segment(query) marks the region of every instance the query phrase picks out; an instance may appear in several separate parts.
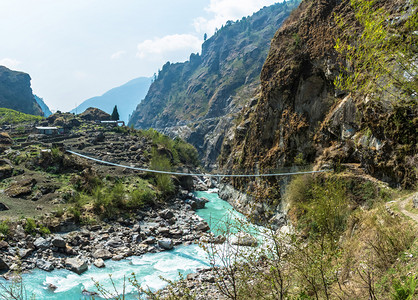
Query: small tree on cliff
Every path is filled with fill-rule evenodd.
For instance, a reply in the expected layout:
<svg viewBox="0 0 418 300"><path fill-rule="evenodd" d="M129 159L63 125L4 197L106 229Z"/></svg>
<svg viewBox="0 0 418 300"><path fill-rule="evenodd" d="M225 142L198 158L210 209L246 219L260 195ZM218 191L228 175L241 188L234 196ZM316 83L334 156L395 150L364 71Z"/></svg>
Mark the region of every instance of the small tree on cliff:
<svg viewBox="0 0 418 300"><path fill-rule="evenodd" d="M119 114L117 108L116 104L111 115L111 119L117 121L119 120Z"/></svg>

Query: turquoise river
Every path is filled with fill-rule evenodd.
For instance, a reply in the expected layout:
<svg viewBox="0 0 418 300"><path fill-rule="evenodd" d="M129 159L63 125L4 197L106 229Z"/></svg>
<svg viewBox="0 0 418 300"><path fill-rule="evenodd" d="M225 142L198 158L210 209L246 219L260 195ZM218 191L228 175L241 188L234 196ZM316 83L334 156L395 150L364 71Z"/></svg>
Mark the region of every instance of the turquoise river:
<svg viewBox="0 0 418 300"><path fill-rule="evenodd" d="M193 244L186 246L177 246L174 250L157 253L150 253L140 256L133 256L121 261L106 260L106 267L101 269L91 266L82 276L63 269L50 272L43 271L36 269L30 273L21 275L29 299L68 299L91 299L82 294L82 290L96 291L95 280L108 290L113 290L108 274L112 274L112 280L120 292L125 278L129 278L133 272L142 287L156 290L164 287L166 283L161 277L170 280L175 280L179 278L179 273L185 275L194 272L198 269L210 267L206 252L197 245ZM208 222L213 233L219 230L218 226L222 226L217 220L236 218L241 219L242 215L233 210L232 206L218 197L217 193L205 192L196 192L197 197L206 197L209 201L204 209L197 210L197 214ZM134 288L127 282L126 287L127 293L132 295L128 298L136 299ZM54 292L47 288L50 283L58 287Z"/></svg>

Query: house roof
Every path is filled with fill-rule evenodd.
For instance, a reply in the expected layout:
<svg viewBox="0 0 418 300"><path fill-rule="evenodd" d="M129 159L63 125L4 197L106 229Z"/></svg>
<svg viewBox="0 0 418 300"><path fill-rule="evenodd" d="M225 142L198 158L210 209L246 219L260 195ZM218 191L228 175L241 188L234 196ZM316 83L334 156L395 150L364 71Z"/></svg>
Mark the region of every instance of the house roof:
<svg viewBox="0 0 418 300"><path fill-rule="evenodd" d="M58 130L58 128L56 127L36 127L36 129L41 130Z"/></svg>

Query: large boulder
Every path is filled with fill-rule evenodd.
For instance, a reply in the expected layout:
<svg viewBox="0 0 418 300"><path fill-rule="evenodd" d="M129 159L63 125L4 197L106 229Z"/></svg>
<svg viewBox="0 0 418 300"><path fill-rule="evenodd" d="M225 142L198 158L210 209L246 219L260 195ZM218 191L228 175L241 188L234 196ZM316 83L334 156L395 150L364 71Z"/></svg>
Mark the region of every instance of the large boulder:
<svg viewBox="0 0 418 300"><path fill-rule="evenodd" d="M173 212L169 209L165 209L161 211L160 210L159 215L164 219L170 219L174 216Z"/></svg>
<svg viewBox="0 0 418 300"><path fill-rule="evenodd" d="M8 206L3 203L0 202L0 211L4 211L9 210Z"/></svg>
<svg viewBox="0 0 418 300"><path fill-rule="evenodd" d="M123 244L123 242L120 238L116 237L111 238L108 242L107 240L106 244L107 246L113 248L117 248Z"/></svg>
<svg viewBox="0 0 418 300"><path fill-rule="evenodd" d="M10 246L9 245L6 241L2 240L0 240L0 249L6 249Z"/></svg>
<svg viewBox="0 0 418 300"><path fill-rule="evenodd" d="M9 161L2 159L0 159L0 180L11 177L13 173L14 168L13 167Z"/></svg>
<svg viewBox="0 0 418 300"><path fill-rule="evenodd" d="M93 253L93 257L96 259L102 259L104 260L109 259L113 257L113 254L109 251L106 249L98 249Z"/></svg>
<svg viewBox="0 0 418 300"><path fill-rule="evenodd" d="M9 267L7 263L0 257L0 272L3 271L8 271L9 269Z"/></svg>
<svg viewBox="0 0 418 300"><path fill-rule="evenodd" d="M173 249L174 245L173 246L173 241L170 239L161 239L163 240L158 240L158 246L163 249L168 250L169 250Z"/></svg>
<svg viewBox="0 0 418 300"><path fill-rule="evenodd" d="M27 258L31 253L32 255L33 249L25 249L23 248L22 250L22 248L18 250L19 257L22 259Z"/></svg>
<svg viewBox="0 0 418 300"><path fill-rule="evenodd" d="M97 267L98 268L103 268L105 267L105 263L104 263L103 259L99 258L99 259L94 260L93 265Z"/></svg>
<svg viewBox="0 0 418 300"><path fill-rule="evenodd" d="M245 246L250 247L254 247L258 245L258 243L257 239L250 235L245 233L239 233L233 237L231 243L232 245Z"/></svg>
<svg viewBox="0 0 418 300"><path fill-rule="evenodd" d="M83 260L78 258L67 258L65 261L65 266L67 269L80 275L86 271L87 271L88 267L87 263Z"/></svg>
<svg viewBox="0 0 418 300"><path fill-rule="evenodd" d="M206 206L204 205L209 202L209 200L203 197L201 198L196 198L195 200L197 205L197 209L202 209Z"/></svg>
<svg viewBox="0 0 418 300"><path fill-rule="evenodd" d="M207 222L206 221L202 221L197 225L196 229L199 231L201 231L205 232L210 230L210 228Z"/></svg>
<svg viewBox="0 0 418 300"><path fill-rule="evenodd" d="M54 267L51 262L46 261L42 259L40 259L36 261L36 267L42 270L47 271L51 271L55 268Z"/></svg>
<svg viewBox="0 0 418 300"><path fill-rule="evenodd" d="M66 242L61 236L58 236L54 237L52 241L52 245L58 248L66 248Z"/></svg>
<svg viewBox="0 0 418 300"><path fill-rule="evenodd" d="M49 248L51 244L49 241L42 237L37 238L34 242L35 243L33 243L36 248L45 249Z"/></svg>
<svg viewBox="0 0 418 300"><path fill-rule="evenodd" d="M31 194L33 186L35 185L37 181L36 180L32 178L27 178L29 179L20 180L22 181L12 183L5 191L6 195L10 197L16 198L25 196Z"/></svg>

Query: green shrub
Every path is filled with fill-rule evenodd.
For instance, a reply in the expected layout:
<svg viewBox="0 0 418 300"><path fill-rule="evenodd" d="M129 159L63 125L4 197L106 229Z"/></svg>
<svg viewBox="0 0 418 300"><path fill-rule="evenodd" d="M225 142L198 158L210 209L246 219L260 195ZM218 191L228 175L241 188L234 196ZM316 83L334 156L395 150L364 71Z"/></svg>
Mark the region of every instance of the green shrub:
<svg viewBox="0 0 418 300"><path fill-rule="evenodd" d="M103 207L104 207L109 204L108 203L107 199L104 192L103 193L103 188L97 186L93 192L93 208L96 213L101 214L102 210L103 212Z"/></svg>
<svg viewBox="0 0 418 300"><path fill-rule="evenodd" d="M175 188L171 178L169 174L164 174L154 173L155 178L157 187L162 193L164 195L172 194L174 192ZM154 148L153 150L152 157L150 165L151 169L155 170L166 171L171 171L171 164L169 159L163 155L160 155Z"/></svg>
<svg viewBox="0 0 418 300"><path fill-rule="evenodd" d="M68 208L68 212L72 214L74 218L74 221L78 223L81 221L81 207L77 205L73 206Z"/></svg>
<svg viewBox="0 0 418 300"><path fill-rule="evenodd" d="M0 223L0 233L4 235L4 236L8 236L10 228L9 227L8 221L3 221L1 222Z"/></svg>
<svg viewBox="0 0 418 300"><path fill-rule="evenodd" d="M128 134L130 130L130 128L126 126L117 126L113 128L112 131L116 133L124 134Z"/></svg>
<svg viewBox="0 0 418 300"><path fill-rule="evenodd" d="M418 280L415 276L416 275L411 275L410 277L405 280L405 282L402 282L399 280L394 281L392 286L394 290L394 292L392 295L394 300L410 300L414 299L414 296Z"/></svg>
<svg viewBox="0 0 418 300"><path fill-rule="evenodd" d="M295 176L286 188L285 199L288 204L296 208L299 208L301 203L306 202L312 195L311 187L314 181L314 177L308 173L307 175Z"/></svg>
<svg viewBox="0 0 418 300"><path fill-rule="evenodd" d="M127 205L128 208L142 208L153 203L155 199L155 192L153 191L149 188L145 189L136 189L131 192L129 196L129 199L126 205Z"/></svg>
<svg viewBox="0 0 418 300"><path fill-rule="evenodd" d="M306 165L306 161L305 161L302 153L299 153L299 154L295 156L294 161L295 164L299 166L301 166Z"/></svg>
<svg viewBox="0 0 418 300"><path fill-rule="evenodd" d="M46 227L41 224L39 227L39 231L42 236L49 235L51 233L48 227Z"/></svg>
<svg viewBox="0 0 418 300"><path fill-rule="evenodd" d="M117 208L123 208L124 204L124 199L125 193L124 186L120 181L113 186L109 192L110 192L110 198L111 206Z"/></svg>
<svg viewBox="0 0 418 300"><path fill-rule="evenodd" d="M60 217L64 215L64 210L63 208L59 208L55 213L54 211L54 215L59 218Z"/></svg>
<svg viewBox="0 0 418 300"><path fill-rule="evenodd" d="M61 150L60 148L56 147L52 147L51 150L51 155L54 162L57 162L62 160L64 154Z"/></svg>
<svg viewBox="0 0 418 300"><path fill-rule="evenodd" d="M127 197L127 195L123 182L119 182L114 185L110 187L96 187L92 194L93 208L94 212L100 216L105 217L111 217L118 213L118 212L127 208L140 207L133 204L138 203L139 199L132 202L132 196Z"/></svg>
<svg viewBox="0 0 418 300"><path fill-rule="evenodd" d="M174 147L178 155L180 162L186 164L190 163L194 166L198 166L199 164L199 158L198 153L195 147L190 144L187 143L176 137Z"/></svg>
<svg viewBox="0 0 418 300"><path fill-rule="evenodd" d="M191 145L177 137L174 140L167 136L160 133L154 129L149 129L145 131L140 131L142 135L152 140L156 147L162 147L168 151L172 154L173 163L176 164L181 163L186 164L190 164L194 166L199 166L199 160L198 153L194 146Z"/></svg>
<svg viewBox="0 0 418 300"><path fill-rule="evenodd" d="M313 186L313 197L311 202L306 206L307 212L307 219L311 219L311 231L322 235L326 234L335 240L345 229L347 218L349 213L348 208L348 202L345 189L342 182L336 179L327 180L323 185L318 184Z"/></svg>
<svg viewBox="0 0 418 300"><path fill-rule="evenodd" d="M311 175L305 176L297 177L290 183L286 193L286 198L290 203L291 209L298 219L298 224L302 230L307 230L311 237L326 235L334 241L344 231L349 213L348 204L348 199L344 182L336 177L324 178L319 177L315 178Z"/></svg>
<svg viewBox="0 0 418 300"><path fill-rule="evenodd" d="M29 234L34 235L36 234L36 223L34 219L30 218L26 218L26 223L24 227L25 232Z"/></svg>
<svg viewBox="0 0 418 300"><path fill-rule="evenodd" d="M416 80L412 80L417 72L416 57L416 46L418 39L415 33L418 29L418 18L416 13L409 14L405 11L400 11L405 17L402 23L390 22L390 13L383 6L379 6L380 1L370 0L351 0L350 4L355 13L356 21L363 26L354 29L343 15L335 15L335 21L342 31L342 36L336 39L335 49L344 56L348 62L345 71L335 81L336 86L340 89L349 91L356 94L371 95L378 99L380 97L397 101L408 99L415 101L418 86ZM411 4L416 11L418 2L414 0Z"/></svg>

